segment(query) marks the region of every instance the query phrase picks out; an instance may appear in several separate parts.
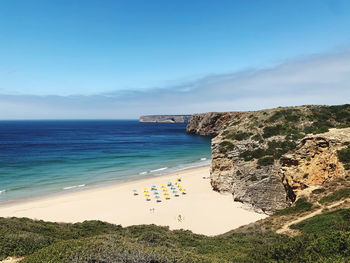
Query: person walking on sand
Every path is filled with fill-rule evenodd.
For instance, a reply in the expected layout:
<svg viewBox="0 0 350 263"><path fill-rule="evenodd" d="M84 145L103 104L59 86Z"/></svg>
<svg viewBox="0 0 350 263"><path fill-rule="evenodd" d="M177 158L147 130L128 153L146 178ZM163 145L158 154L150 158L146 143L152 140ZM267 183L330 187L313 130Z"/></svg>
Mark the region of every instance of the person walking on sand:
<svg viewBox="0 0 350 263"><path fill-rule="evenodd" d="M179 213L177 220L178 219L179 220L177 221L181 223L183 219L181 215Z"/></svg>

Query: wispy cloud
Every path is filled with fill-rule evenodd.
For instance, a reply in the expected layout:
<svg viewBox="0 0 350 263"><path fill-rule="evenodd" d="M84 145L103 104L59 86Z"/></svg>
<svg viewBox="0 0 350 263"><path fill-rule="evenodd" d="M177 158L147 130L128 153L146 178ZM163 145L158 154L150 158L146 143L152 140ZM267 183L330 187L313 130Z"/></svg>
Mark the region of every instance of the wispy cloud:
<svg viewBox="0 0 350 263"><path fill-rule="evenodd" d="M0 119L22 119L81 118L136 118L140 115L147 114L176 114L215 111L228 111L251 110L281 106L311 104L337 104L350 103L350 52L343 52L309 56L302 59L290 60L272 68L264 69L251 69L230 74L212 75L187 83L170 87L150 89L146 91L122 91L86 96L42 96L20 95L0 95Z"/></svg>

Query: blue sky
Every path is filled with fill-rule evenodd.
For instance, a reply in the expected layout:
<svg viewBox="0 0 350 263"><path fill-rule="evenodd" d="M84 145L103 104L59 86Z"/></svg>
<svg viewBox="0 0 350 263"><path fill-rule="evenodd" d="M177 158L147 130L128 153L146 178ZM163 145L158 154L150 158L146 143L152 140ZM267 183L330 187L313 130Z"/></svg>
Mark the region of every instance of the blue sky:
<svg viewBox="0 0 350 263"><path fill-rule="evenodd" d="M134 118L141 114L178 113L189 113L205 111L242 110L276 106L300 104L300 98L286 100L278 99L268 100L280 90L289 87L289 92L323 87L321 96L328 99L310 99L304 103L344 103L348 101L347 92L347 61L350 43L350 1L332 0L275 0L229 0L211 1L205 0L177 1L159 0L135 1L80 0L44 0L40 1L4 0L0 2L0 113L0 119L19 118ZM271 83L257 87L253 94L248 86L239 86L236 81L243 78L250 83L258 76L288 68L294 72L305 73L305 65L311 64L320 71L313 72L302 84L293 80L286 81L293 72L284 72L285 79L281 80L280 75L269 76L274 84L278 78L281 86L271 89ZM167 103L175 93L180 96L178 106ZM226 89L216 96L207 89L218 90L223 82ZM338 99L327 95L331 89L337 89ZM330 60L336 66L325 69ZM334 83L328 83L335 75L337 79ZM322 73L322 79L312 78ZM196 100L205 102L196 106ZM89 109L92 104L98 112ZM266 94L257 99L256 94ZM129 105L122 104L129 99Z"/></svg>

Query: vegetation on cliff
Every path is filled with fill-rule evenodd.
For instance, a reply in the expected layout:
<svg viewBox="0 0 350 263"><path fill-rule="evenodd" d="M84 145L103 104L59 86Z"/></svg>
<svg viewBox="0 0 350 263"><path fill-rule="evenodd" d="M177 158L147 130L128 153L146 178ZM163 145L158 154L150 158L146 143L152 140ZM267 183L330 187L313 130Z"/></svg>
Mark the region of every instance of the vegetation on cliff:
<svg viewBox="0 0 350 263"><path fill-rule="evenodd" d="M342 149L338 151L339 160L344 164L344 168L347 170L350 170L350 146L349 146L346 148Z"/></svg>
<svg viewBox="0 0 350 263"><path fill-rule="evenodd" d="M221 125L221 131L212 141L212 158L211 181L214 190L221 192L231 192L236 200L249 204L257 211L271 214L276 211L288 206L297 199L298 192L314 184L320 184L326 180L345 175L338 162L342 162L345 169L350 169L350 149L348 145L341 145L348 136L336 136L336 144L332 138L333 134L325 135L332 128L342 129L350 126L350 104L335 106L318 106L314 105L271 109L244 113L232 116L225 125ZM292 173L299 174L293 179ZM322 163L317 168L315 163Z"/></svg>

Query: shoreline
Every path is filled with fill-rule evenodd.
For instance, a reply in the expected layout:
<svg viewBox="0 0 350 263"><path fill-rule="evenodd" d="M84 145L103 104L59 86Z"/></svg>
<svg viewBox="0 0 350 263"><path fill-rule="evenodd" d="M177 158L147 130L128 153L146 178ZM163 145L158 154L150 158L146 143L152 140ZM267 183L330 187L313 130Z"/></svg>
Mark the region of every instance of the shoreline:
<svg viewBox="0 0 350 263"><path fill-rule="evenodd" d="M63 195L92 190L100 188L104 188L117 186L139 181L166 176L185 171L190 171L194 169L205 167L210 167L210 163L208 164L200 164L197 166L186 167L182 169L177 169L173 171L169 171L168 173L161 174L157 174L139 175L137 178L123 179L119 181L116 179L109 180L94 184L87 185L85 184L81 187L77 187L69 189L62 189L55 192L48 193L46 194L28 197L23 197L16 199L8 200L0 202L0 208L6 206L23 203L35 201Z"/></svg>
<svg viewBox="0 0 350 263"><path fill-rule="evenodd" d="M222 234L243 225L251 223L266 217L265 215L244 209L242 204L233 201L232 195L223 195L212 190L209 179L209 165L192 168L165 175L144 179L135 180L119 184L91 189L86 189L35 200L28 200L24 202L18 202L0 206L0 217L25 217L47 221L73 223L89 220L99 220L115 224L119 224L124 227L132 225L153 224L167 226L171 229L186 229L198 234L213 235ZM175 184L177 178L181 178L181 185L186 192L185 196L181 194L177 197L171 193L168 201L160 190L162 184L167 185L168 181ZM161 202L157 202L152 194L151 201L146 201L144 194L144 187L151 193L150 189L153 185L157 186ZM133 190L137 191L139 195L133 196ZM180 193L180 187L176 190Z"/></svg>

